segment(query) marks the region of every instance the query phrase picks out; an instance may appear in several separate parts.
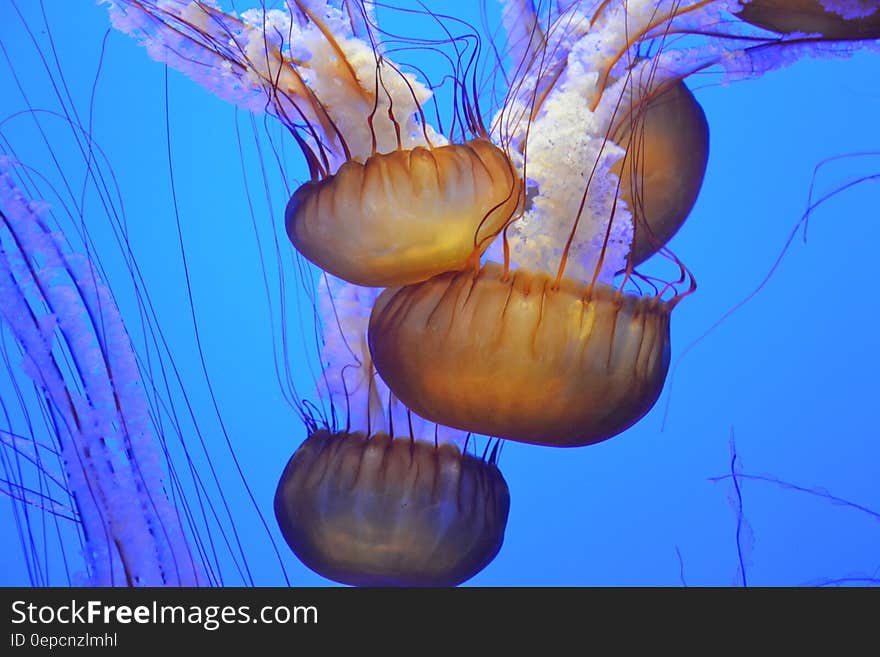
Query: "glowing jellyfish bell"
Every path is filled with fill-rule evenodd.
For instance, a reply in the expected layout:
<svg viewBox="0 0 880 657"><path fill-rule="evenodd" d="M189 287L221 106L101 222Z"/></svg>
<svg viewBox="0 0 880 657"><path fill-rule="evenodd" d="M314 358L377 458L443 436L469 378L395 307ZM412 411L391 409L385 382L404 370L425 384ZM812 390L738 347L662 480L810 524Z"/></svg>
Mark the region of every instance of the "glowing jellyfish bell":
<svg viewBox="0 0 880 657"><path fill-rule="evenodd" d="M452 586L471 578L493 559L501 547L509 509L509 490L495 462L497 447L481 457L468 454L466 435L421 421L400 404L374 372L365 344L364 333L375 292L336 282L332 293L326 279L321 288L323 339L322 361L326 363L321 396L335 408L347 410L346 428L338 430L312 423L308 438L293 455L280 478L275 498L275 513L281 531L294 553L309 567L323 576L346 584L374 586Z"/></svg>
<svg viewBox="0 0 880 657"><path fill-rule="evenodd" d="M752 0L743 4L738 16L749 23L768 30L784 34L797 33L818 34L830 40L855 40L880 38L880 1L876 0Z"/></svg>
<svg viewBox="0 0 880 657"><path fill-rule="evenodd" d="M286 210L287 231L292 243L305 257L328 272L359 285L380 286L418 282L445 271L464 269L469 259L476 259L511 218L519 199L515 175L506 155L487 140L478 139L463 143L371 154L364 163L350 159L334 174L301 186L292 196Z"/></svg>
<svg viewBox="0 0 880 657"><path fill-rule="evenodd" d="M383 54L381 42L373 33L373 6L343 1L338 8L322 2L291 2L290 13L278 10L251 10L234 17L209 4L173 0L156 6L120 0L112 3L115 26L144 40L152 55L184 71L221 96L256 111L270 110L286 125L306 155L312 178L292 194L285 213L286 230L296 250L322 269L357 285L382 286L420 281L445 271L460 269L480 255L511 218L520 202L521 186L507 155L490 141L464 91L457 95L464 107L460 113L464 143L449 143L428 124L422 109L432 92Z"/></svg>
<svg viewBox="0 0 880 657"><path fill-rule="evenodd" d="M405 75L381 54L372 35L365 5L357 9L364 13L363 40L338 21L333 27L300 2L296 4L308 19L293 39L311 52L310 63L298 66L313 69L303 80L309 87L310 112L321 122L308 132L324 132L341 147L344 160L339 168L323 154L324 145L313 140L312 179L296 190L286 208L285 223L292 244L307 258L324 270L355 284L378 286L416 282L445 271L462 269L470 259L476 259L511 218L519 202L520 188L514 169L505 153L490 142L473 109L462 112L475 138L462 143L448 143L428 125L422 106L432 94L410 75Z"/></svg>
<svg viewBox="0 0 880 657"><path fill-rule="evenodd" d="M311 12L308 19L334 51L335 71L315 71L315 98L323 99L328 82L342 85L356 102L333 104L344 109L334 113L329 103L322 105L332 116L333 128L346 156L338 170L313 167L313 180L300 187L291 198L286 211L286 228L293 245L307 258L326 271L355 284L379 286L417 282L441 272L462 269L470 259L476 259L509 221L519 202L520 190L515 172L505 153L491 143L477 121L470 126L478 138L460 144L450 143L430 129L420 105L431 95L423 86L374 53L366 42L338 37ZM349 136L367 131L370 139L358 144ZM477 114L467 110L463 115L474 118ZM314 46L317 56L323 44ZM308 24L302 35L309 35Z"/></svg>
<svg viewBox="0 0 880 657"><path fill-rule="evenodd" d="M576 446L605 440L629 427L649 410L660 394L669 362L669 322L672 303L620 293L610 286L585 284L568 277L557 281L549 274L533 270L506 271L502 265L489 263L477 273L444 274L420 285L388 290L376 303L370 328L371 350L382 375L410 408L420 415L478 433L531 443L558 446Z"/></svg>

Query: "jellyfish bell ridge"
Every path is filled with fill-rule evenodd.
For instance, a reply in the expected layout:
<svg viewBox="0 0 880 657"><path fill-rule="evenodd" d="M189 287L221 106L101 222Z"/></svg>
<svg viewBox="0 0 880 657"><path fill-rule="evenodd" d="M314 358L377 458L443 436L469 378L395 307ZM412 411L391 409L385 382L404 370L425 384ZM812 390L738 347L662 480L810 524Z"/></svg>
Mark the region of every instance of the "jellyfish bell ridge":
<svg viewBox="0 0 880 657"><path fill-rule="evenodd" d="M742 4L742 9L736 14L744 21L771 31L785 34L792 33L817 33L830 40L856 40L880 38L880 2L876 0L865 0L859 5L864 9L861 16L854 15L847 17L830 9L820 0L752 0ZM841 7L854 4L840 2Z"/></svg>
<svg viewBox="0 0 880 657"><path fill-rule="evenodd" d="M282 475L275 495L275 512L281 531L292 550L312 570L330 579L347 584L365 586L453 586L472 577L492 561L502 545L509 508L509 489L495 464L460 451L456 445L431 443L379 433L368 437L365 432L336 432L322 430L314 431L290 459Z"/></svg>
<svg viewBox="0 0 880 657"><path fill-rule="evenodd" d="M523 270L507 273L501 265L487 263L477 275L470 271L441 275L421 284L386 290L377 300L370 319L369 346L377 370L396 396L417 414L432 421L463 430L533 444L553 446L581 446L603 441L627 429L650 410L662 390L670 358L669 322L673 303L650 297L638 297L601 284L591 286L564 277L557 286L549 274Z"/></svg>
<svg viewBox="0 0 880 657"><path fill-rule="evenodd" d="M642 263L667 243L682 226L693 208L702 185L708 159L709 145L709 127L701 106L682 80L671 80L645 90L643 103L633 108L617 125L612 137L613 141L627 149L628 154L614 165L610 171L620 176L620 193L633 215L633 237L629 255L634 265Z"/></svg>
<svg viewBox="0 0 880 657"><path fill-rule="evenodd" d="M512 218L520 201L520 181L506 153L485 139L475 139L463 144L452 144L431 148L420 147L372 155L364 162L348 161L332 176L302 185L290 199L285 216L288 237L300 253L326 271L356 285L381 287L419 282L441 272L463 269L469 260L480 254Z"/></svg>

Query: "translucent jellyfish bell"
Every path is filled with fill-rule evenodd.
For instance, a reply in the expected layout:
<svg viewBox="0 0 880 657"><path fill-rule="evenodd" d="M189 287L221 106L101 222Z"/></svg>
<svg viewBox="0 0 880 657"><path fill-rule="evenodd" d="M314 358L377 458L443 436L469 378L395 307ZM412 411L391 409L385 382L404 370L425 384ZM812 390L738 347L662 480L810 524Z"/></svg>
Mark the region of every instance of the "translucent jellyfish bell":
<svg viewBox="0 0 880 657"><path fill-rule="evenodd" d="M306 8L308 19L304 34L314 25L341 63L330 81L311 78L317 99L324 99L322 109L334 98L323 89L331 83L348 88L347 98L361 100L336 109L333 126L346 158L338 170L326 170L296 190L286 207L285 222L290 241L305 257L325 271L354 284L380 287L418 282L441 272L463 269L469 260L477 260L495 236L506 226L518 206L521 193L519 179L506 153L489 141L476 112L468 108L462 115L476 118L469 127L478 138L459 144L448 144L427 125L422 105L432 94L424 87L364 43L337 32ZM360 145L351 137L359 133L370 135ZM370 43L377 43L375 36L367 29Z"/></svg>
<svg viewBox="0 0 880 657"><path fill-rule="evenodd" d="M610 438L635 423L652 407L661 392L670 360L669 321L673 305L654 298L625 295L606 285L589 286L567 278L556 284L550 275L521 269L508 275L501 266L490 262L475 275L470 271L439 276L423 284L386 290L376 303L370 323L370 350L380 375L403 402L424 418L460 429L535 444L558 446L582 446Z"/></svg>
<svg viewBox="0 0 880 657"><path fill-rule="evenodd" d="M365 162L347 161L334 175L302 185L291 198L286 211L286 231L297 250L325 271L355 284L379 287L417 282L442 272L463 269L469 260L477 259L512 217L519 203L520 188L517 176L505 153L487 140L479 139L463 144L423 147L369 156Z"/></svg>
<svg viewBox="0 0 880 657"><path fill-rule="evenodd" d="M620 176L620 194L633 214L633 237L630 254L634 265L638 265L664 246L679 230L692 210L702 185L709 154L709 128L703 109L682 80L672 80L665 84L647 88L640 94L644 100L636 104L619 123L612 137L614 142L627 148L627 154L611 170Z"/></svg>
<svg viewBox="0 0 880 657"><path fill-rule="evenodd" d="M287 127L306 157L312 177L290 197L284 220L291 242L299 252L323 270L357 285L385 286L412 283L445 271L461 269L483 252L516 212L522 192L519 178L505 151L490 142L477 110L469 105L469 81L457 80L456 111L461 118L458 143L451 144L428 123L423 109L433 96L430 89L391 60L384 50L371 5L292 1L288 10L251 10L239 16L223 12L215 5L174 0L158 4L116 0L111 6L115 26L142 39L152 55L189 74L216 93L252 110L272 112Z"/></svg>
<svg viewBox="0 0 880 657"><path fill-rule="evenodd" d="M480 456L469 453L470 435L424 421L399 402L376 373L366 343L367 320L379 290L359 287L324 275L318 291L322 336L321 361L325 367L318 385L319 397L333 408L332 417L343 417L343 429L331 421L309 422L310 436L295 452L282 473L275 496L275 513L280 528L291 549L309 568L326 577L346 584L377 586L453 586L470 578L492 561L502 545L510 503L507 485L496 463L497 445Z"/></svg>

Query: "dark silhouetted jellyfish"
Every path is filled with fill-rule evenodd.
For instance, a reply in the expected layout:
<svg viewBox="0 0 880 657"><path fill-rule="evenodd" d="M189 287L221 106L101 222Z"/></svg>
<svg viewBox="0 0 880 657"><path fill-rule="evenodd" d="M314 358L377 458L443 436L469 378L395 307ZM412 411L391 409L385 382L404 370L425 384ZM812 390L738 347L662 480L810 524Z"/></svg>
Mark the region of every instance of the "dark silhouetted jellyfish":
<svg viewBox="0 0 880 657"><path fill-rule="evenodd" d="M377 292L324 278L320 289L323 336L322 364L325 368L319 389L326 402L345 417L342 427L309 422L309 437L294 453L280 478L275 498L275 514L285 539L302 562L321 575L345 584L373 586L453 586L468 580L490 563L501 548L509 510L509 490L496 464L498 444L478 457L467 452L470 436L425 422L399 403L376 374L364 339L369 313Z"/></svg>
<svg viewBox="0 0 880 657"><path fill-rule="evenodd" d="M880 2L876 0L751 0L743 4L737 15L747 22L774 32L789 34L797 33L818 34L829 40L863 40L880 38Z"/></svg>

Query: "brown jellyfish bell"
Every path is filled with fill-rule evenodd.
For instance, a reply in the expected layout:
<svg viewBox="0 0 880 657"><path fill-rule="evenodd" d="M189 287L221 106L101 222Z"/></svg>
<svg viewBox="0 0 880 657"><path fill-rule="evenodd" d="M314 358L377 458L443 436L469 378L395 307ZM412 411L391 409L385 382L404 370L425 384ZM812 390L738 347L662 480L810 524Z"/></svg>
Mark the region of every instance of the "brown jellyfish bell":
<svg viewBox="0 0 880 657"><path fill-rule="evenodd" d="M628 110L612 132L612 140L626 149L628 153L611 170L620 176L620 193L633 215L633 236L630 255L634 265L640 264L664 246L680 229L692 210L702 185L709 154L709 127L701 106L682 80L672 80L654 87L647 86L635 96L642 100Z"/></svg>
<svg viewBox="0 0 880 657"><path fill-rule="evenodd" d="M702 108L680 76L655 82L653 66L632 77L635 65L645 63L643 56L634 58L617 78L612 73L619 60L629 59L619 52L601 62L596 72L600 75L600 88L605 90L620 81L626 88L607 135L610 141L622 147L626 153L612 168L611 172L620 177L620 197L633 214L634 231L630 256L634 265L640 264L664 246L682 226L693 208L702 185L708 159L709 128ZM558 35L570 40L587 36L593 27L607 19L613 5L603 1L591 18L573 17L563 12L544 30L534 9L524 5L517 7L521 14L510 28L521 57L520 65L524 70L535 69L534 98L528 109L529 119L534 120L540 115L555 86L563 79L567 69L567 58L559 56ZM650 20L645 32L662 31L667 22L676 17L675 10L668 16L659 13ZM604 92L600 92L584 98L594 111Z"/></svg>
<svg viewBox="0 0 880 657"><path fill-rule="evenodd" d="M517 209L521 183L506 153L490 142L469 80L456 80L454 144L430 126L423 109L434 93L388 57L376 25L373 4L345 1L334 6L289 0L286 11L255 9L236 15L223 12L213 3L142 3L133 1L110 5L116 26L140 38L156 57L187 73L222 97L257 112L271 112L288 129L305 156L311 179L294 191L286 207L285 224L290 241L300 253L323 270L358 285L381 286L418 282L441 272L464 268L469 260L475 260L509 221ZM395 39L395 47L401 51L401 37Z"/></svg>
<svg viewBox="0 0 880 657"><path fill-rule="evenodd" d="M476 454L474 436L424 421L401 404L375 372L365 340L370 310L379 290L359 287L324 276L319 284L318 297L322 332L321 359L324 369L318 380L318 395L331 412L316 420L311 406L303 414L310 435L295 452L282 473L275 497L275 515L286 542L305 565L323 576L342 583L363 586L454 586L472 577L493 560L502 545L510 503L508 487L497 465L500 441L489 440L480 456Z"/></svg>
<svg viewBox="0 0 880 657"><path fill-rule="evenodd" d="M317 430L296 451L283 471L275 497L275 514L284 537L295 554L313 571L338 582L360 586L455 586L474 576L493 560L502 545L509 508L509 490L495 462L495 450L486 460L461 452L456 445L431 443L379 433L369 436L363 432Z"/></svg>
<svg viewBox="0 0 880 657"><path fill-rule="evenodd" d="M737 15L746 22L771 31L785 34L794 33L817 33L830 40L859 40L880 38L880 2L876 0L863 0L859 6L863 9L858 16L845 17L829 8L820 0L753 0L742 3L742 8Z"/></svg>
<svg viewBox="0 0 880 657"><path fill-rule="evenodd" d="M556 283L549 274L521 269L510 273L496 263L488 263L476 274L471 270L441 275L422 284L386 290L375 304L370 324L370 349L380 375L403 402L420 416L458 428L533 444L559 446L581 446L606 440L633 425L652 407L661 392L669 363L669 321L673 304L653 297L638 297L601 284L588 285L567 277Z"/></svg>
<svg viewBox="0 0 880 657"><path fill-rule="evenodd" d="M380 287L417 282L442 272L463 269L471 257L476 259L513 216L518 203L518 180L505 153L486 139L477 139L464 143L372 154L365 162L347 160L336 173L304 184L291 196L285 215L288 237L300 253L323 270L355 284Z"/></svg>
<svg viewBox="0 0 880 657"><path fill-rule="evenodd" d="M316 93L306 94L312 113L323 118L321 130L332 136L343 153L343 163L335 170L318 150L307 154L313 178L295 191L286 207L285 220L288 236L298 251L321 269L354 284L380 287L418 282L442 272L463 269L470 260L475 260L515 214L520 195L518 175L505 152L491 143L475 109L461 111L472 139L452 144L429 129L420 103L431 94L376 51L371 53L372 65L364 65L365 53L338 39L323 21L302 3L296 3L307 20L319 30L332 51L335 70L329 75L336 84L346 88L348 100L342 111L353 122L359 116L361 125L347 129ZM362 146L355 149L348 134L353 130L361 132ZM460 102L469 103L466 92Z"/></svg>

